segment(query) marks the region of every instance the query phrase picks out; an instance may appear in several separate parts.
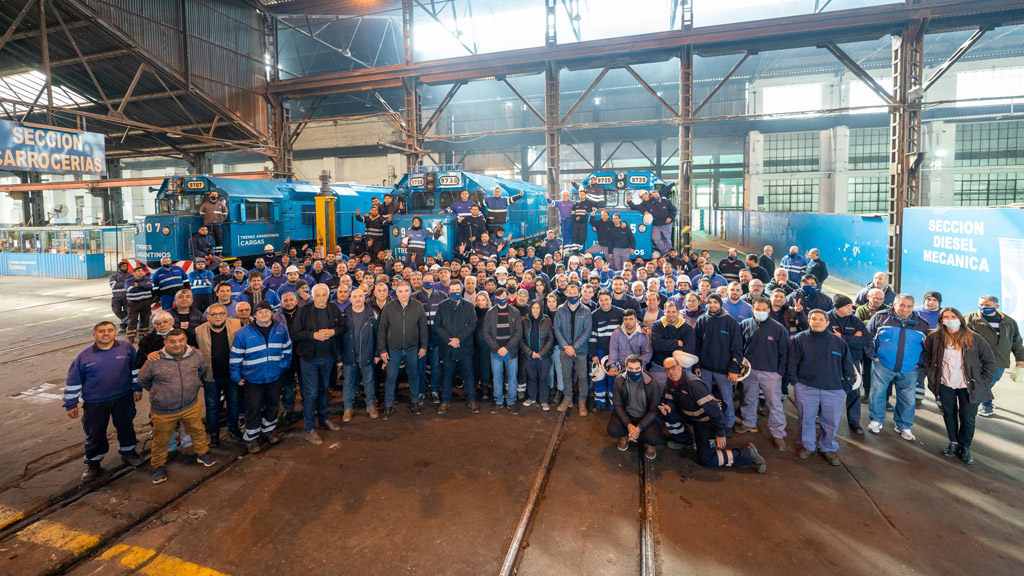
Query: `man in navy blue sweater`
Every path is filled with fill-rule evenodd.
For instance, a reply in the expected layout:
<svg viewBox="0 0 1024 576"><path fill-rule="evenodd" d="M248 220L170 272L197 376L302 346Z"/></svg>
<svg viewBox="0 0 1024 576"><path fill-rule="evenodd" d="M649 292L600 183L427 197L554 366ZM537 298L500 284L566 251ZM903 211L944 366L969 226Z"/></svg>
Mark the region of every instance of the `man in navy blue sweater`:
<svg viewBox="0 0 1024 576"><path fill-rule="evenodd" d="M834 308L829 313L829 330L843 339L849 347L855 366L860 366L866 351L873 354L873 342L867 328L861 320L853 314L854 305L852 299L845 295L838 294L833 298ZM859 388L847 387L845 409L849 426L853 434L864 435L864 431L860 424L861 418L860 396L861 392Z"/></svg>
<svg viewBox="0 0 1024 576"><path fill-rule="evenodd" d="M827 330L829 323L828 313L816 308L809 313L810 329L794 336L789 349L788 370L790 381L795 382L794 393L798 411L798 425L800 432L800 447L797 454L802 459L807 460L817 449L829 464L837 467L840 463L836 453L838 446L835 440L835 434L845 402L846 395L844 388L852 384L856 377L853 361L849 348L842 338ZM816 417L821 425L816 436L815 423Z"/></svg>
<svg viewBox="0 0 1024 576"><path fill-rule="evenodd" d="M699 318L695 324L698 363L694 370L694 374L701 378L707 388L716 390L723 402L727 429L726 436L731 438L735 421L733 385L738 381L743 355L743 344L739 323L722 309L722 299L716 292L708 295L707 306L707 313Z"/></svg>
<svg viewBox="0 0 1024 576"><path fill-rule="evenodd" d="M130 344L115 340L117 329L112 322L102 321L93 328L94 344L80 353L70 365L64 390L63 405L69 418L79 419L79 399L82 403L81 419L86 436L85 455L87 468L82 477L83 484L94 479L101 473L101 462L108 450L107 429L109 422L113 420L119 444L119 453L124 461L131 466L139 466L145 462L135 450L137 443L133 420L136 414L135 403L142 399L142 390L137 381L138 370L135 366L136 352Z"/></svg>
<svg viewBox="0 0 1024 576"><path fill-rule="evenodd" d="M779 451L785 451L786 419L782 401L782 382L787 370L789 339L788 330L779 323L769 317L770 305L766 299L760 298L753 302L753 317L743 320L740 325L744 343L743 355L750 363L751 371L743 383L743 398L741 404L742 422L735 425L735 432L757 432L757 407L759 391L763 392L769 412L769 427L774 447Z"/></svg>

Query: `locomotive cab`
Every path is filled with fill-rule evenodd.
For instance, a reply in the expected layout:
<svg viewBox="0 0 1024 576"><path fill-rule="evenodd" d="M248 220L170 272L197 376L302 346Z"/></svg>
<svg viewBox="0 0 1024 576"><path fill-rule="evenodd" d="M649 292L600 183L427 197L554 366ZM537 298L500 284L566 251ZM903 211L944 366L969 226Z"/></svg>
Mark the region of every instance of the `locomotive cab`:
<svg viewBox="0 0 1024 576"><path fill-rule="evenodd" d="M642 257L648 259L652 257L653 250L651 225L644 223L644 212L633 209L632 204L641 202L641 194L655 190L660 191L666 188L667 183L651 171L606 172L602 171L590 174L580 182L581 187L586 188L589 195L596 185L603 191L603 197L597 198L608 212L610 218L618 213L621 220L629 225L636 241L636 247L630 258ZM588 226L587 238L584 248L591 246L597 241L596 233Z"/></svg>

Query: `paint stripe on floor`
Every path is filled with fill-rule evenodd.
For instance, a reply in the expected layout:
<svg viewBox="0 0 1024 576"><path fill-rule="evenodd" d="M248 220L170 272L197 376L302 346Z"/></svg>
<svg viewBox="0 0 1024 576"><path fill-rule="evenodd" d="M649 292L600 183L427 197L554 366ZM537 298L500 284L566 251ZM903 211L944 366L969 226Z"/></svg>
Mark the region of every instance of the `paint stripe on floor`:
<svg viewBox="0 0 1024 576"><path fill-rule="evenodd" d="M24 518L24 514L19 510L0 504L0 529L7 527L7 526Z"/></svg>

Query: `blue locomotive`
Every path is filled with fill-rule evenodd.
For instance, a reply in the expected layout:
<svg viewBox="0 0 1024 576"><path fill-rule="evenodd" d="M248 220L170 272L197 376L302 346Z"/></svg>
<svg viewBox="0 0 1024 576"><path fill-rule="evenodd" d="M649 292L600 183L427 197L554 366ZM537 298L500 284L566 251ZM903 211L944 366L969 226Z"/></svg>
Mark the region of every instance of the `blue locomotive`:
<svg viewBox="0 0 1024 576"><path fill-rule="evenodd" d="M590 174L579 183L589 195L598 187L603 191L603 198L598 196L611 216L619 213L621 220L629 225L636 239L636 247L631 257L651 258L653 251L651 225L644 222L644 213L633 209L629 202L640 203L640 193L645 191L662 190L670 185L651 171L598 171ZM587 239L584 248L588 247L596 242L596 233L588 226Z"/></svg>
<svg viewBox="0 0 1024 576"><path fill-rule="evenodd" d="M504 239L515 245L540 240L548 229L547 189L543 186L519 180L507 180L490 176L464 172L459 165L418 166L416 171L405 175L395 187L394 193L403 195L407 213L393 216L390 230L392 251L396 258L404 260L406 253L400 242L415 217L420 217L423 228L432 229L441 222L442 233L436 239L427 238L425 255L436 256L439 252L444 259L450 259L456 254L457 218L456 214L438 214L459 199L463 190L469 193L469 199L483 208L486 197L491 196L496 188L500 188L503 197L523 196L508 206Z"/></svg>
<svg viewBox="0 0 1024 576"><path fill-rule="evenodd" d="M135 229L136 258L150 265L158 265L160 257L169 256L175 261L190 260L189 239L202 223L198 208L215 190L228 208L228 217L223 226L223 257L248 259L262 255L265 244L270 244L280 251L286 238L291 238L294 245L313 244L316 237L316 198L322 186L289 179L245 180L198 175L169 177L164 181L157 192L157 214L136 218ZM348 237L365 231L364 225L355 220L355 211L369 212L374 197L381 199L392 188L341 183L329 185L336 199L336 237Z"/></svg>

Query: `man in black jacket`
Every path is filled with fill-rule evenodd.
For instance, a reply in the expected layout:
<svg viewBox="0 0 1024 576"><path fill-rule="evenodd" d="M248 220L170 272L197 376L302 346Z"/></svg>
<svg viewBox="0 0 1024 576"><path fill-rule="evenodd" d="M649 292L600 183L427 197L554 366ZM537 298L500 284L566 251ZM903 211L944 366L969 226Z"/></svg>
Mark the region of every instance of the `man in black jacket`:
<svg viewBox="0 0 1024 576"><path fill-rule="evenodd" d="M866 326L853 312L854 304L848 296L838 294L833 297L834 308L828 313L829 319L829 330L843 339L847 344L855 366L860 366L865 355L873 356L873 340ZM846 395L845 409L849 426L852 432L858 435L864 435L864 431L860 424L861 418L860 398L861 394L859 386L856 390L848 385L845 389Z"/></svg>
<svg viewBox="0 0 1024 576"><path fill-rule="evenodd" d="M609 235L609 239L612 256L612 269L622 271L624 263L628 261L636 245L635 238L628 224L622 221L619 214L615 214L612 219L612 229Z"/></svg>
<svg viewBox="0 0 1024 576"><path fill-rule="evenodd" d="M662 399L662 389L649 374L644 371L642 359L636 355L629 355L625 362L625 373L617 375L613 385L613 411L607 427L608 436L618 439L618 450L627 451L629 442L642 442L645 447L646 457L651 460L656 459L656 446L662 444L661 431L663 425L657 411Z"/></svg>
<svg viewBox="0 0 1024 576"><path fill-rule="evenodd" d="M461 281L453 278L448 287L450 296L438 305L434 323L440 348L440 354L443 371L443 377L441 393L441 403L438 409L438 414L445 414L451 402L454 375L457 370L462 381L471 413L479 413L479 407L476 399L475 380L473 372L474 338L477 322L477 316L472 302L468 302L463 299L463 286Z"/></svg>
<svg viewBox="0 0 1024 576"><path fill-rule="evenodd" d="M743 354L750 364L751 370L743 384L743 398L741 402L741 422L735 424L735 432L757 432L757 408L759 391L763 393L769 412L769 428L774 447L779 451L785 451L786 419L782 401L782 383L787 371L789 339L788 330L770 317L770 304L766 299L760 298L753 302L753 316L742 321L740 327L744 342Z"/></svg>
<svg viewBox="0 0 1024 576"><path fill-rule="evenodd" d="M695 326L698 364L693 372L703 380L708 389L714 388L718 391L723 403L727 437L731 437L735 420L733 384L738 381L743 355L742 338L739 323L723 310L721 297L716 293L711 293L707 300L707 313L699 318Z"/></svg>
<svg viewBox="0 0 1024 576"><path fill-rule="evenodd" d="M596 239L594 244L586 249L586 253L595 254L599 253L604 254L606 259L610 259L612 254L610 246L611 240L610 236L613 228L613 224L609 217L608 211L602 209L599 214L595 213L589 218L589 226L595 233ZM585 241L579 244L585 245ZM574 238L576 237L574 231Z"/></svg>
<svg viewBox="0 0 1024 576"><path fill-rule="evenodd" d="M301 307L297 315L294 328L290 333L295 349L295 354L301 358L301 391L306 440L313 445L323 444L323 440L315 430L317 418L321 427L330 430L337 430L341 427L328 419L328 395L332 368L341 364L340 338L343 330L341 311L335 306L328 306L329 288L323 284L316 284L312 291L312 305Z"/></svg>
<svg viewBox="0 0 1024 576"><path fill-rule="evenodd" d="M421 414L419 399L422 392L419 388L418 369L418 359L426 356L429 337L427 318L422 304L411 298L411 285L405 281L400 281L395 287L396 299L386 303L382 310L377 332L378 348L381 359L386 364L385 407L381 420L388 420L392 416L398 372L404 361L409 381L413 415Z"/></svg>

